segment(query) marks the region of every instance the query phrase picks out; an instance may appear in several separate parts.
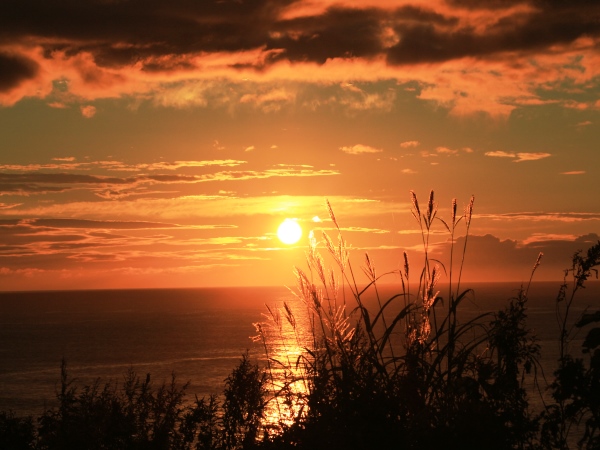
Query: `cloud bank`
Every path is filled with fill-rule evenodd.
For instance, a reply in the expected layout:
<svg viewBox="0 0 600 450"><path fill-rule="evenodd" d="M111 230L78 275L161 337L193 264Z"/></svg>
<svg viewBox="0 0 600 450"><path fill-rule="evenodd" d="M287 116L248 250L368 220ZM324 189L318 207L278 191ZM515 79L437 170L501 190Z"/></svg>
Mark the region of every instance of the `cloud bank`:
<svg viewBox="0 0 600 450"><path fill-rule="evenodd" d="M543 0L517 0L513 2L455 0L423 2L416 0L374 0L358 3L349 1L259 0L248 2L218 1L189 2L184 0L85 1L4 0L0 5L0 102L9 106L26 97L41 97L56 105L127 96L138 97L173 106L248 103L269 112L298 101L298 90L303 84L394 81L400 84L417 81L416 95L423 100L434 100L459 114L482 110L494 115L506 115L515 107L560 101L567 107L592 108L594 104L567 93L597 87L599 74L600 4L585 0L562 2ZM362 99L368 107L389 108L388 100L380 93ZM544 98L544 90L558 87L566 97L562 100ZM263 83L279 83L265 89ZM355 105L350 99L339 104Z"/></svg>

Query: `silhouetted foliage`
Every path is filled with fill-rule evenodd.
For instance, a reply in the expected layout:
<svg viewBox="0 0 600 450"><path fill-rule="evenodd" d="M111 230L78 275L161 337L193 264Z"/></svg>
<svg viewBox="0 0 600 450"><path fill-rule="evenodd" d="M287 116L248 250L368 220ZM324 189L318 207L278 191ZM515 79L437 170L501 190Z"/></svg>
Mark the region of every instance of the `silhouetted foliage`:
<svg viewBox="0 0 600 450"><path fill-rule="evenodd" d="M78 390L68 375L66 363L62 362L60 390L57 394L58 406L46 411L37 419L37 428L31 417L19 418L10 413L0 413L0 450L229 450L257 448L263 437L260 433L264 414L264 372L249 362L247 355L243 355L239 364L227 379L223 404L219 403L216 397L196 399L195 403L187 404L185 397L186 385L178 385L175 376L167 383L154 387L149 374L142 380L132 370L128 371L121 385L111 382L101 385L99 380Z"/></svg>
<svg viewBox="0 0 600 450"><path fill-rule="evenodd" d="M565 278L557 297L556 312L560 327L559 345L560 349L559 364L550 387L554 401L542 415L543 422L541 440L543 447L549 449L569 449L570 437L575 429L579 431L578 447L588 449L600 449L600 327L590 328L590 325L600 323L600 310L593 313L585 312L575 324L569 325L569 314L577 291L585 287L585 283L592 274L599 275L596 267L600 265L600 241L586 252L584 257L581 252L575 253L572 259L572 267L565 271ZM588 329L582 348L582 354L587 357L587 362L581 357L573 356L569 351L569 345L574 331ZM571 275L570 284L566 279ZM583 433L579 430L583 427Z"/></svg>
<svg viewBox="0 0 600 450"><path fill-rule="evenodd" d="M69 378L64 360L61 369L61 388L58 394L58 407L45 412L39 419L37 448L43 450L66 449L90 450L103 449L117 449L164 450L176 447L185 440L180 427L184 411L183 402L186 386L178 386L174 376L169 384L164 383L155 389L148 374L143 382L131 369L126 375L122 387L113 382L101 386L99 381L83 387L79 392Z"/></svg>
<svg viewBox="0 0 600 450"><path fill-rule="evenodd" d="M34 449L35 433L35 428L31 417L20 418L15 416L14 413L10 412L0 412L0 449L11 450L30 450Z"/></svg>

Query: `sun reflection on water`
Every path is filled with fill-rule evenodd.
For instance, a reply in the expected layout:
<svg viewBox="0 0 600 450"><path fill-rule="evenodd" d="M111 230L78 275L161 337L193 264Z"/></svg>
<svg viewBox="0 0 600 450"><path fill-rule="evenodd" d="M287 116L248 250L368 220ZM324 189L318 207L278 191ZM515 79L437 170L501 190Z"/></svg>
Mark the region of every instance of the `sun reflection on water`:
<svg viewBox="0 0 600 450"><path fill-rule="evenodd" d="M279 306L267 306L267 312L264 316L266 320L254 324L258 334L255 339L263 343L266 355L268 401L265 411L265 426L290 426L295 420L306 413L309 390L308 377L308 370L310 366L310 356L308 351L313 345L314 334L304 305L297 299L283 301Z"/></svg>

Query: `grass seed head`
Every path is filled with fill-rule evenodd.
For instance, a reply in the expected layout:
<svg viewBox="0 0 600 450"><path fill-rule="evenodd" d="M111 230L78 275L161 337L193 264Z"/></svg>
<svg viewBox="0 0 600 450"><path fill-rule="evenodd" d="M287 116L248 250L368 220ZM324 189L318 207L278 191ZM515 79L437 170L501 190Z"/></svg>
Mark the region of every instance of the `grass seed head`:
<svg viewBox="0 0 600 450"><path fill-rule="evenodd" d="M365 253L365 266L363 269L365 273L370 280L371 281L375 281L376 277L376 273L374 265L371 260L368 254L369 253Z"/></svg>
<svg viewBox="0 0 600 450"><path fill-rule="evenodd" d="M426 225L428 229L430 228L437 213L437 206L434 200L434 191L432 190L431 189L429 197L427 210L427 214L425 218Z"/></svg>
<svg viewBox="0 0 600 450"><path fill-rule="evenodd" d="M284 301L284 304L285 316L288 322L292 327L294 329L296 329L296 320L293 312L289 306L287 302Z"/></svg>
<svg viewBox="0 0 600 450"><path fill-rule="evenodd" d="M421 223L421 215L419 206L416 194L415 192L411 190L410 192L412 204L412 209L411 211L418 223Z"/></svg>
<svg viewBox="0 0 600 450"><path fill-rule="evenodd" d="M452 201L452 226L454 227L456 223L457 202L456 199L457 198L453 198Z"/></svg>
<svg viewBox="0 0 600 450"><path fill-rule="evenodd" d="M339 283L333 269L329 269L329 278L331 293L334 299L335 298L336 298L338 293L339 287Z"/></svg>
<svg viewBox="0 0 600 450"><path fill-rule="evenodd" d="M544 252L539 252L539 254L533 267L534 272L541 263L541 260L544 254L542 253Z"/></svg>
<svg viewBox="0 0 600 450"><path fill-rule="evenodd" d="M433 213L435 205L434 198L434 192L432 189L430 192L428 203L428 209L427 214L429 218L430 218Z"/></svg>
<svg viewBox="0 0 600 450"><path fill-rule="evenodd" d="M328 211L330 217L337 229L339 230L339 227L332 208L330 203L328 199L326 200L326 204Z"/></svg>
<svg viewBox="0 0 600 450"><path fill-rule="evenodd" d="M469 204L465 207L465 213L464 215L467 228L470 226L472 216L474 200L474 195L473 195L470 200Z"/></svg>

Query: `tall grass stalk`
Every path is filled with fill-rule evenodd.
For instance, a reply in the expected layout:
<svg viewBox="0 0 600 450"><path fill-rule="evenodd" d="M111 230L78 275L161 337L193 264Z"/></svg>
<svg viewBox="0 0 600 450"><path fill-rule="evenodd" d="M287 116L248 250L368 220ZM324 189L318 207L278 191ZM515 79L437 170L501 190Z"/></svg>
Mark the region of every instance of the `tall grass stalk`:
<svg viewBox="0 0 600 450"><path fill-rule="evenodd" d="M366 253L362 270L367 278L366 286L360 289L350 261L350 252L330 203L325 204L338 237L336 242L323 230L321 243L311 234L306 258L308 270L295 269L298 285L297 296L308 311L311 339L305 342L300 364L287 360L288 368L284 373L302 378L305 395L295 393L305 406L292 427L286 427L286 433L299 433L295 438L309 442L313 433L324 433L343 442L353 435L353 442L346 442L348 448L357 448L367 430L382 430L382 449L393 436L411 436L412 442L430 446L454 439L471 427L466 418L488 421L487 437L478 436L477 449L488 442L490 448L510 448L530 436L533 425L525 412L527 401L521 384L511 379L522 376L524 365L536 352L524 328L525 296L493 321L493 314L485 313L466 321L460 320L459 305L472 290L460 290L474 201L472 196L462 215L457 216L457 201L453 198L450 221L439 218L433 190L429 195L425 210L421 210L416 193L410 191L412 213L422 235L423 263L415 296L411 291L410 273L414 272L404 251L399 269L379 275L371 257ZM431 258L429 246L437 218L449 233L449 264ZM378 283L393 273L400 277L399 290L388 298L382 298ZM464 243L460 265L454 269L454 246L460 221L465 223ZM437 285L444 273L449 283L446 300L441 297ZM328 255L338 270L326 269L321 247ZM347 436L336 426L338 422L354 431ZM289 321L296 337L300 335L297 321ZM505 403L509 397L519 406L511 408ZM501 336L517 336L507 345ZM513 429L517 421L521 421L520 432Z"/></svg>

